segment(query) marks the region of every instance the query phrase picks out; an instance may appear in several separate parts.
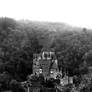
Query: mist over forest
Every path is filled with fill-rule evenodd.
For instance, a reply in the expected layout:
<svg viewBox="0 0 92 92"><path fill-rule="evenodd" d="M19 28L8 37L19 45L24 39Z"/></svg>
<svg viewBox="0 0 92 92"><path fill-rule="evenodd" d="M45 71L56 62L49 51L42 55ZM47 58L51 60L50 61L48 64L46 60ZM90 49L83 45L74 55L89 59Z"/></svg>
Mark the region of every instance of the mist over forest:
<svg viewBox="0 0 92 92"><path fill-rule="evenodd" d="M69 76L79 75L82 74L86 74L88 71L88 67L91 66L92 66L92 61L91 63L92 57L92 30L90 29L73 27L67 24L61 23L43 22L34 21L28 20L23 20L17 21L11 18L6 18L8 17L2 18L1 16L0 21L0 83L4 83L4 88L9 88L9 85L8 85L12 79L13 79L20 82L23 81L25 81L27 76L28 75L32 73L32 69L33 55L35 53L40 53L43 48L54 49L58 60L58 66L60 70L61 66L63 69L67 68L69 73Z"/></svg>

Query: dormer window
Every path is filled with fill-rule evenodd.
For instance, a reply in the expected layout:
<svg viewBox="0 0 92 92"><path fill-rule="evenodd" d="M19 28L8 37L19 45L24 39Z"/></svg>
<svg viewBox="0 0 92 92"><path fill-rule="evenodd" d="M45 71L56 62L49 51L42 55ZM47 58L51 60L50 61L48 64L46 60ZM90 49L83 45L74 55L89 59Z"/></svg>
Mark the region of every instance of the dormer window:
<svg viewBox="0 0 92 92"><path fill-rule="evenodd" d="M45 59L49 60L50 58L51 60L50 53L48 52L43 52L42 54L42 58Z"/></svg>
<svg viewBox="0 0 92 92"><path fill-rule="evenodd" d="M54 59L55 57L55 53L54 52L50 52L46 51L42 53L42 58L44 59L51 60L49 59Z"/></svg>

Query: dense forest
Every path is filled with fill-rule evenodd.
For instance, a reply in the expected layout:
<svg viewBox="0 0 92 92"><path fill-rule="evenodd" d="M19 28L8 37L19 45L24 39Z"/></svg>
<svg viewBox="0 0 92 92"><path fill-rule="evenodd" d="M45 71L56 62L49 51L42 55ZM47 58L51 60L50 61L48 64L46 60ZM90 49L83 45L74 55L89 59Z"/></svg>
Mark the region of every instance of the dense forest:
<svg viewBox="0 0 92 92"><path fill-rule="evenodd" d="M88 72L88 66L91 66L92 64L91 59L92 61L92 30L84 28L81 28L73 27L67 24L61 23L60 23L40 22L36 21L23 20L17 21L11 18L10 18L4 17L6 18L0 18L0 86L3 85L4 85L4 89L7 88L5 89L9 88L12 81L13 80L20 81L18 82L25 81L27 77L27 75L28 75L32 73L32 68L33 54L36 53L40 53L40 51L44 48L53 48L55 51L58 61L58 66L60 70L61 66L63 69L67 69L68 71L68 75L70 76L84 74Z"/></svg>

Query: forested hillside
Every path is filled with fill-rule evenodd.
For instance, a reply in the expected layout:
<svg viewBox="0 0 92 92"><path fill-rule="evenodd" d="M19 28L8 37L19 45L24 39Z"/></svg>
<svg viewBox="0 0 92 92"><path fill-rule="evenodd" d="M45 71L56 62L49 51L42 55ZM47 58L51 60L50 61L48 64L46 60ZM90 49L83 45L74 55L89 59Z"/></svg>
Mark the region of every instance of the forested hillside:
<svg viewBox="0 0 92 92"><path fill-rule="evenodd" d="M77 75L78 74L87 73L87 69L88 65L92 65L91 61L92 59L92 30L87 29L85 28L81 28L71 27L70 25L62 23L55 23L45 22L27 21L17 21L13 19L9 18L0 18L0 77L2 80L0 79L0 83L4 82L7 86L8 81L14 79L18 81L22 81L26 80L27 75L32 73L32 65L33 55L34 53L38 53L40 52L42 48L54 48L59 62L58 65L59 68L63 67L64 70L66 67L69 73L69 76ZM86 63L83 62L86 61Z"/></svg>

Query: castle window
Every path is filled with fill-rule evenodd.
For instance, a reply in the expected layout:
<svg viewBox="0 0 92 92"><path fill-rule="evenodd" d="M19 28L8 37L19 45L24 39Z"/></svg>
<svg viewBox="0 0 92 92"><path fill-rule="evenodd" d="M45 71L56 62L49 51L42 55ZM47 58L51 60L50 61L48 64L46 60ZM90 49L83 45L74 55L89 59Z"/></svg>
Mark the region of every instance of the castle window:
<svg viewBox="0 0 92 92"><path fill-rule="evenodd" d="M39 73L42 73L42 69L39 69Z"/></svg>

